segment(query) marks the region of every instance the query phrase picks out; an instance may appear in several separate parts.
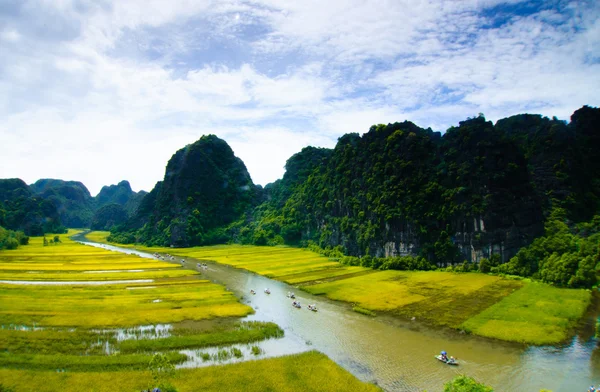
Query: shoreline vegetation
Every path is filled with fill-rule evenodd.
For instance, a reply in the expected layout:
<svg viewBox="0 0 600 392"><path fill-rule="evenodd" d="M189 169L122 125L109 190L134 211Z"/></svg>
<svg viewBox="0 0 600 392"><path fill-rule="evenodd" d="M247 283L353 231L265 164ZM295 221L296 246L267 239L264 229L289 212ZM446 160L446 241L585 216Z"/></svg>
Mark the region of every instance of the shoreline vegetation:
<svg viewBox="0 0 600 392"><path fill-rule="evenodd" d="M310 293L353 304L354 311L371 316L382 313L407 319L415 319L433 325L451 328L489 338L534 345L558 344L567 340L590 305L592 295L590 290L561 288L528 279L471 272L376 270L371 268L344 265L333 258L329 258L307 249L286 247L264 247L248 245L218 245L204 247L182 248L169 248L134 246L138 250L174 254L178 256L211 261L243 269L296 286ZM108 232L94 232L85 236L91 240L107 243Z"/></svg>

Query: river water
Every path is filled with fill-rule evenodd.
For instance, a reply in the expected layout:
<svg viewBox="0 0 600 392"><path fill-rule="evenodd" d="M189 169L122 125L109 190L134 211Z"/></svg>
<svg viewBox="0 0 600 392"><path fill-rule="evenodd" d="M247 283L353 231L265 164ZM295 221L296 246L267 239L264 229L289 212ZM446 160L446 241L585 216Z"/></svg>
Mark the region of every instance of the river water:
<svg viewBox="0 0 600 392"><path fill-rule="evenodd" d="M386 391L443 391L443 384L459 374L466 374L494 387L495 391L537 391L547 389L557 392L586 391L590 385L600 383L600 351L593 335L598 305L594 305L577 334L569 343L561 346L528 347L461 334L451 330L434 328L421 324L417 321L405 321L379 316L373 318L352 312L349 305L306 293L286 284L246 271L215 263L208 263L208 269L196 268L197 260L189 259L183 267L199 270L207 279L224 285L246 303L256 309L254 314L244 319L276 322L285 332L285 338L261 343L261 347L269 356L280 355L315 349L322 352L363 381L376 383ZM460 365L456 367L446 365L433 358L441 349L458 358ZM108 249L148 257L153 257L143 252L106 245L92 244ZM286 294L292 290L302 305L301 309L294 308ZM312 312L306 309L307 304L316 304L319 312ZM270 288L271 295L263 293L264 288ZM254 296L249 293L252 288L257 292Z"/></svg>

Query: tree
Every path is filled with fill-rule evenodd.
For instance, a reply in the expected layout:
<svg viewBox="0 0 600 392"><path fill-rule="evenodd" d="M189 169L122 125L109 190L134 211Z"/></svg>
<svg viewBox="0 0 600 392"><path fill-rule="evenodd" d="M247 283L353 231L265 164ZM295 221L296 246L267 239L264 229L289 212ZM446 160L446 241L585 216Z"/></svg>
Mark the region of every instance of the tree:
<svg viewBox="0 0 600 392"><path fill-rule="evenodd" d="M175 373L175 369L174 365L170 362L167 356L161 353L155 353L150 362L148 367L152 374L153 384L159 388L163 392L177 392L177 389L171 384L169 380L173 377Z"/></svg>

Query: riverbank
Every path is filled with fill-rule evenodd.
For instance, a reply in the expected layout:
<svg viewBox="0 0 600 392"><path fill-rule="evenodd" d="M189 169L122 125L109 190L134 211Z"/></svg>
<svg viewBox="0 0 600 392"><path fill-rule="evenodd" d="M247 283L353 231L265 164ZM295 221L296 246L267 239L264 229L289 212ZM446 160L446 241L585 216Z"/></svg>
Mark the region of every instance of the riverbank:
<svg viewBox="0 0 600 392"><path fill-rule="evenodd" d="M568 340L591 302L590 290L564 289L525 280L515 280L479 273L461 273L430 271L379 271L361 267L349 267L305 249L282 247L266 247L231 245L188 248L135 247L143 251L175 254L179 257L190 257L201 260L209 260L243 269L294 285L312 294L325 296L331 299L351 303L353 307L375 313L383 313L405 319L415 318L432 325L447 327L489 338L534 345L557 344ZM95 240L106 241L106 233L91 233Z"/></svg>

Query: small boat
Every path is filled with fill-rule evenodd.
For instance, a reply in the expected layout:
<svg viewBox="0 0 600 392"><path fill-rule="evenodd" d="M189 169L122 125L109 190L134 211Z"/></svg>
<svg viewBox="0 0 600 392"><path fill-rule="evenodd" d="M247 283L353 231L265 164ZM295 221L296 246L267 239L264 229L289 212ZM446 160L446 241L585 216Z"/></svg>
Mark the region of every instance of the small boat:
<svg viewBox="0 0 600 392"><path fill-rule="evenodd" d="M256 293L252 288L250 291L251 294L255 295Z"/></svg>
<svg viewBox="0 0 600 392"><path fill-rule="evenodd" d="M295 299L295 297L294 293L292 293L288 292L287 297L293 299Z"/></svg>
<svg viewBox="0 0 600 392"><path fill-rule="evenodd" d="M438 355L434 357L441 362L442 362L448 365L458 366L458 362L454 359L450 359L444 360L441 355Z"/></svg>
<svg viewBox="0 0 600 392"><path fill-rule="evenodd" d="M315 312L317 312L317 308L316 305L308 305L307 308L312 311Z"/></svg>
<svg viewBox="0 0 600 392"><path fill-rule="evenodd" d="M270 294L271 292L267 287L264 291L266 294Z"/></svg>
<svg viewBox="0 0 600 392"><path fill-rule="evenodd" d="M300 302L294 301L292 304L294 307L300 309L301 307L301 306Z"/></svg>

